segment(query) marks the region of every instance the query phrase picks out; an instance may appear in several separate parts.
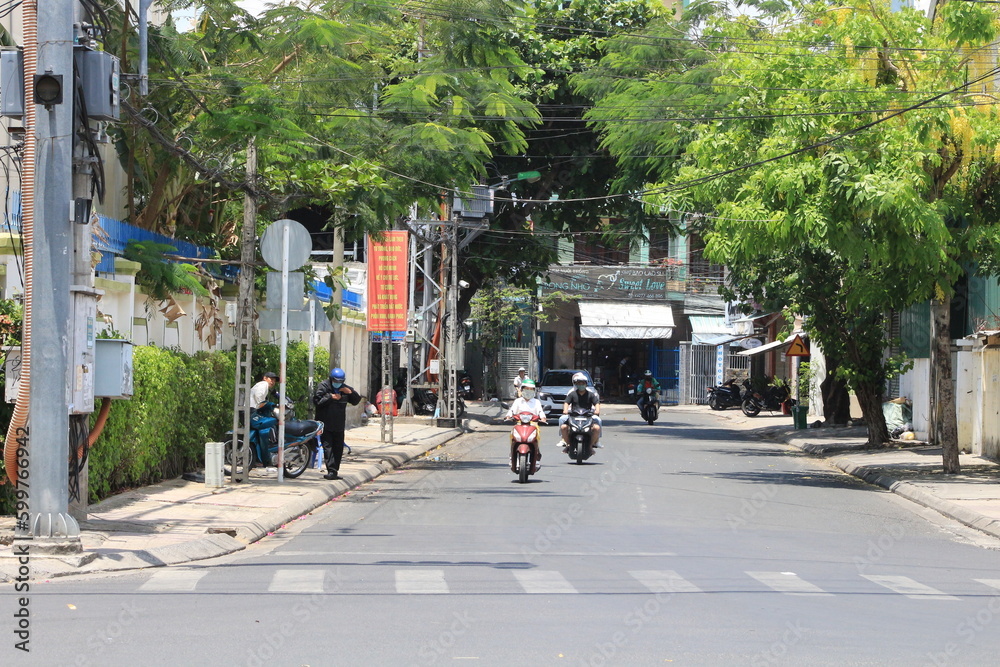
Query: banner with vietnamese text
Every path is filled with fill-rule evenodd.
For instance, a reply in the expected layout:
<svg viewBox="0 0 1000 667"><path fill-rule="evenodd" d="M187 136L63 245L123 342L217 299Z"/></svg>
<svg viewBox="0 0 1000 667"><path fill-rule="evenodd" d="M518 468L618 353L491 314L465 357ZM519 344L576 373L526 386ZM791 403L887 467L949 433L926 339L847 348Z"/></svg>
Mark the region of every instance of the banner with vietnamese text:
<svg viewBox="0 0 1000 667"><path fill-rule="evenodd" d="M384 233L381 242L369 236L368 243L368 293L367 326L369 332L376 332L406 331L407 327L408 305L408 231L390 231Z"/></svg>

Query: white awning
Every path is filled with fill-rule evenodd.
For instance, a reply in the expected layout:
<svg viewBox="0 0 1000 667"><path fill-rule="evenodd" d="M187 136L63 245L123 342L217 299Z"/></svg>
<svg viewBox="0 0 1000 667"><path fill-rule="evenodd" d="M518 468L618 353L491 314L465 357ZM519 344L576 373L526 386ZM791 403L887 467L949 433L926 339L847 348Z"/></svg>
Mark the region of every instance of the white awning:
<svg viewBox="0 0 1000 667"><path fill-rule="evenodd" d="M722 337L731 339L735 338L732 329L726 325L724 316L688 315L691 327L692 335L691 340L692 344L720 344L708 342Z"/></svg>
<svg viewBox="0 0 1000 667"><path fill-rule="evenodd" d="M657 339L670 338L673 333L674 321L671 307L667 305L660 305L614 302L578 301L581 317L580 338L619 339Z"/></svg>
<svg viewBox="0 0 1000 667"><path fill-rule="evenodd" d="M778 340L767 343L758 347L739 352L738 355L743 356L750 356L778 349L783 349L791 343L797 335L803 339L807 338L806 334L799 332L796 334L794 333L784 340Z"/></svg>

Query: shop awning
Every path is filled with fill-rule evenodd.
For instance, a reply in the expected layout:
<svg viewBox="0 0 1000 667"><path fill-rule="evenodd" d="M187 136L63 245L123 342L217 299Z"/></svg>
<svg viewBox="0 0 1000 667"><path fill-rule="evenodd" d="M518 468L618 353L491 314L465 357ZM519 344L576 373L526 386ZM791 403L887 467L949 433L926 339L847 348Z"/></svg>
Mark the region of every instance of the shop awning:
<svg viewBox="0 0 1000 667"><path fill-rule="evenodd" d="M707 341L720 338L720 336L728 338L735 336L730 328L725 324L725 317L721 316L689 315L689 321L691 326L692 334L691 340L693 344L712 344Z"/></svg>
<svg viewBox="0 0 1000 667"><path fill-rule="evenodd" d="M738 355L743 356L750 356L778 349L784 349L794 340L797 334L802 339L807 339L806 334L800 332L793 334L786 339L773 341L757 347L739 352Z"/></svg>
<svg viewBox="0 0 1000 667"><path fill-rule="evenodd" d="M617 339L657 339L670 338L673 333L674 321L671 307L667 305L660 305L614 302L578 301L581 318L580 338Z"/></svg>

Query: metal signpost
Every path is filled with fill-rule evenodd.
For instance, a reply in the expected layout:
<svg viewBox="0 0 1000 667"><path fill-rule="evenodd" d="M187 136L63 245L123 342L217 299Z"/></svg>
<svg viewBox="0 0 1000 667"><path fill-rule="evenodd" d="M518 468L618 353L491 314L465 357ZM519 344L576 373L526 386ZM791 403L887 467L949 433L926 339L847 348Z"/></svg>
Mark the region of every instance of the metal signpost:
<svg viewBox="0 0 1000 667"><path fill-rule="evenodd" d="M279 425L277 455L277 476L279 483L283 481L285 421L286 380L288 321L288 295L289 271L297 269L308 261L311 250L311 238L305 227L296 221L288 219L281 219L271 224L265 231L261 239L261 255L269 267L281 270L281 305L279 393L278 421Z"/></svg>

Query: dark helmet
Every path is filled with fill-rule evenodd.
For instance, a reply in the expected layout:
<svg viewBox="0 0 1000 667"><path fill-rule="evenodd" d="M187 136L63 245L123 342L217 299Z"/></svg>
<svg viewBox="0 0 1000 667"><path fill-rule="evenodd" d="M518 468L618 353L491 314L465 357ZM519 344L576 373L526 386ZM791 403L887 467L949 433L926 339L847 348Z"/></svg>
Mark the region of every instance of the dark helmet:
<svg viewBox="0 0 1000 667"><path fill-rule="evenodd" d="M267 379L272 379L276 381L280 378L279 377L276 373L272 372L267 372L263 374L263 377Z"/></svg>
<svg viewBox="0 0 1000 667"><path fill-rule="evenodd" d="M337 382L343 382L346 378L346 372L341 368L337 367L330 370L330 379Z"/></svg>

